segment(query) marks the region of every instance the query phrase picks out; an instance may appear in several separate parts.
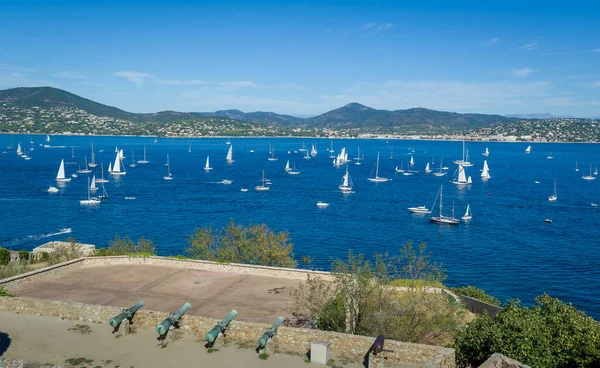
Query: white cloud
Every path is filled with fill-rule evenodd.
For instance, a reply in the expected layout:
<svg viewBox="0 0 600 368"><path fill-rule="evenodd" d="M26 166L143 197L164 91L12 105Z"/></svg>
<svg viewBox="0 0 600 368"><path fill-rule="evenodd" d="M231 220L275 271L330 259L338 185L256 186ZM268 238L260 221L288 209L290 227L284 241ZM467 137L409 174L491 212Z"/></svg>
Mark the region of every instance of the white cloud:
<svg viewBox="0 0 600 368"><path fill-rule="evenodd" d="M376 26L376 23L372 23L367 23L363 24L359 29L358 27L358 32L367 30Z"/></svg>
<svg viewBox="0 0 600 368"><path fill-rule="evenodd" d="M52 74L55 77L71 79L85 80L88 78L80 72L76 72L62 71Z"/></svg>
<svg viewBox="0 0 600 368"><path fill-rule="evenodd" d="M526 77L531 75L531 74L536 72L536 70L529 68L524 68L520 69L514 69L510 74L517 77Z"/></svg>
<svg viewBox="0 0 600 368"><path fill-rule="evenodd" d="M113 75L124 78L138 85L142 85L146 79L154 79L154 77L150 74L131 71L119 71L114 73L113 74Z"/></svg>
<svg viewBox="0 0 600 368"><path fill-rule="evenodd" d="M537 48L537 43L528 43L521 46L517 47L518 50L532 50Z"/></svg>
<svg viewBox="0 0 600 368"><path fill-rule="evenodd" d="M253 82L249 80L245 81L238 81L228 82L224 82L218 83L221 85L227 87L232 87L236 88L245 87L255 87L253 88L259 87L258 85Z"/></svg>
<svg viewBox="0 0 600 368"><path fill-rule="evenodd" d="M374 31L375 32L388 30L392 28L394 24L390 23L381 23L381 24L370 22L371 23L366 23L357 29L358 32Z"/></svg>
<svg viewBox="0 0 600 368"><path fill-rule="evenodd" d="M487 41L487 44L494 44L498 42L500 40L497 38L492 38L491 40Z"/></svg>
<svg viewBox="0 0 600 368"><path fill-rule="evenodd" d="M16 72L27 73L34 72L37 70L35 69L18 66L13 65L4 63L0 63L0 70L14 71Z"/></svg>
<svg viewBox="0 0 600 368"><path fill-rule="evenodd" d="M381 31L390 29L394 26L393 25L392 23L385 23L387 24L382 24L377 27L377 30Z"/></svg>
<svg viewBox="0 0 600 368"><path fill-rule="evenodd" d="M592 100L590 103L591 105L596 106L600 106L600 100Z"/></svg>

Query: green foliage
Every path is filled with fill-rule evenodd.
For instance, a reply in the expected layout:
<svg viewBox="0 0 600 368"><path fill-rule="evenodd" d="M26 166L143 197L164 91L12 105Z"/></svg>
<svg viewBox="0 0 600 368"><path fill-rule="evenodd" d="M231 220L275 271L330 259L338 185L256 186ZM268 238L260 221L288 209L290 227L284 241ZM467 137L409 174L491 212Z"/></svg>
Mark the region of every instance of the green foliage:
<svg viewBox="0 0 600 368"><path fill-rule="evenodd" d="M40 252L38 258L37 259L41 262L48 262L50 257L50 256L48 252Z"/></svg>
<svg viewBox="0 0 600 368"><path fill-rule="evenodd" d="M10 252L9 250L4 248L0 248L0 265L8 265L8 264L10 261Z"/></svg>
<svg viewBox="0 0 600 368"><path fill-rule="evenodd" d="M119 255L142 256L152 256L156 255L156 249L153 242L142 237L135 243L129 237L121 237L115 234L115 238L110 243L108 248L102 248L96 249L94 256L115 256Z"/></svg>
<svg viewBox="0 0 600 368"><path fill-rule="evenodd" d="M397 279L390 281L389 285L396 287L421 287L419 288L426 287L434 287L443 288L444 286L441 282L433 280L429 281L425 280Z"/></svg>
<svg viewBox="0 0 600 368"><path fill-rule="evenodd" d="M544 294L537 297L536 301L539 305L529 308L521 306L519 301L511 301L493 318L486 315L480 316L457 334L455 345L457 361L460 367L478 366L494 353L500 353L533 367L600 367L600 323L575 308L570 304L566 304L557 299Z"/></svg>
<svg viewBox="0 0 600 368"><path fill-rule="evenodd" d="M0 297L13 297L16 296L12 294L7 291L2 287L0 287Z"/></svg>
<svg viewBox="0 0 600 368"><path fill-rule="evenodd" d="M290 240L287 232L275 232L270 230L267 225L251 225L244 227L231 221L225 229L217 231L210 227L197 229L190 237L190 246L187 250L187 254L192 258L227 263L243 263L247 264L293 268L298 265L292 257L293 245Z"/></svg>
<svg viewBox="0 0 600 368"><path fill-rule="evenodd" d="M474 298L479 300L496 306L500 306L501 304L500 300L499 300L493 296L486 294L484 290L471 286L465 286L459 287L448 288L457 295L469 296L468 297Z"/></svg>
<svg viewBox="0 0 600 368"><path fill-rule="evenodd" d="M52 265L71 260L83 257L85 253L83 249L76 239L70 236L65 242L54 247L54 251L49 253L47 261L48 265Z"/></svg>
<svg viewBox="0 0 600 368"><path fill-rule="evenodd" d="M5 266L0 266L0 279L8 278L14 276L28 272L32 270L32 269L29 265L25 264L13 263L12 262Z"/></svg>
<svg viewBox="0 0 600 368"><path fill-rule="evenodd" d="M267 360L269 357L270 356L266 353L261 353L259 356L260 359L263 360Z"/></svg>
<svg viewBox="0 0 600 368"><path fill-rule="evenodd" d="M20 251L18 251L20 261L23 262L28 262L30 258L30 252L22 250Z"/></svg>
<svg viewBox="0 0 600 368"><path fill-rule="evenodd" d="M361 253L357 255L349 252L347 261L335 260L332 265L333 281L310 276L293 292L294 304L293 314L302 319L316 318L318 327L322 329L361 335L375 336L383 333L388 338L409 342L445 344L450 339L460 323L463 311L457 305L438 293L430 292L430 285L438 285L446 277L442 268L430 259L423 243L416 249L410 241L401 250L398 256L376 255L374 261L367 260ZM408 287L405 291L392 287L398 284L398 277L408 278L403 284Z"/></svg>

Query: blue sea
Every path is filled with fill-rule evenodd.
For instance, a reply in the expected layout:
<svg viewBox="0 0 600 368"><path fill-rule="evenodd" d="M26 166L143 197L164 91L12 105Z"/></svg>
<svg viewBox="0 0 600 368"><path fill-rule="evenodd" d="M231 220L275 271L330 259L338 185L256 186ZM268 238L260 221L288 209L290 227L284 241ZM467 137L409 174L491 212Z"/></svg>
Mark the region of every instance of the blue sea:
<svg viewBox="0 0 600 368"><path fill-rule="evenodd" d="M590 203L600 203L600 180L587 181L580 178L600 163L600 151L595 144L532 144L532 153L525 154L527 143L466 142L474 166L466 169L473 180L472 185L460 188L450 182L457 167L451 162L462 157L462 141L376 140L333 140L335 153L345 146L353 159L359 147L364 164L348 166L355 192L346 196L338 190L346 167L334 167L327 151L332 141L323 139L232 139L234 164L226 164L227 138L174 139L143 137L52 136L48 148L42 147L45 136L0 135L0 169L0 246L12 249L31 249L48 241L72 237L103 248L116 234L134 239L145 237L155 242L159 255L182 255L188 246L189 235L198 227L223 227L232 219L237 223L265 223L276 231L288 231L294 244L295 258L310 255L317 269L328 269L331 258L345 258L349 249L369 255L385 252L396 253L406 241L426 242L434 260L443 264L448 274L447 285L474 285L503 300L517 298L530 305L536 296L545 292L571 303L599 320L600 312L600 207L591 207ZM79 200L87 197L87 175L83 174L60 187L54 180L61 160L65 160L67 177L75 172L86 156L90 161L92 140L95 146L97 163L103 162L105 169L115 158L115 146L124 150L126 175L117 177L105 174L110 181L105 186L110 198L94 207L80 205ZM419 205L432 206L442 184L444 188L444 213L449 216L453 204L459 218L471 204L473 220L456 226L441 226L429 222L426 216L410 214L406 208ZM5 150L10 143L15 149L19 140L24 148L35 147L30 162L18 157L15 150ZM436 171L441 159L449 168L447 176L439 177L424 173L426 162ZM390 183L373 183L366 179L372 174L380 152L379 176L393 178ZM412 153L418 174L407 176L394 172L396 166L407 167ZM307 161L298 150L304 143L308 149L315 144L320 153ZM261 183L262 169L272 184L268 192L258 192L252 189ZM144 145L150 164L129 168L133 151L136 160L142 159ZM484 159L488 160L491 179L484 182L479 178ZM167 153L170 157L172 181L163 180ZM299 170L301 175L289 175L283 170L287 160ZM557 184L558 201L550 203L554 179ZM203 170L207 155L211 158L212 171ZM270 144L279 161L268 161ZM50 184L61 189L56 195L46 192ZM331 205L324 209L316 208L318 200ZM231 185L220 184L223 179L233 180ZM490 152L489 157L481 156L487 146Z"/></svg>

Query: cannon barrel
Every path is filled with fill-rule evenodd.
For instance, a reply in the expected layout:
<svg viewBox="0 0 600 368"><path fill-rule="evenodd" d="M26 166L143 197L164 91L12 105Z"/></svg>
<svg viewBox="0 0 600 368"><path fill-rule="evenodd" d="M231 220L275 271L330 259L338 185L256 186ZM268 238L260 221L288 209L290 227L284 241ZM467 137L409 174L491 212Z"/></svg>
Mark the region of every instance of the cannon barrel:
<svg viewBox="0 0 600 368"><path fill-rule="evenodd" d="M155 329L160 335L164 335L168 330L172 326L182 317L185 312L191 308L191 306L189 303L185 303L183 306L178 309L175 313L171 313L165 320L157 325Z"/></svg>
<svg viewBox="0 0 600 368"><path fill-rule="evenodd" d="M145 302L141 301L127 309L123 309L123 311L116 316L111 319L110 318L109 324L113 327L115 327L119 325L124 319L128 319L132 318L135 313L141 308L144 306L144 303Z"/></svg>
<svg viewBox="0 0 600 368"><path fill-rule="evenodd" d="M268 328L266 332L258 339L258 343L260 348L264 348L267 344L268 340L274 336L279 326L284 322L284 318L280 316L277 319L270 328Z"/></svg>
<svg viewBox="0 0 600 368"><path fill-rule="evenodd" d="M236 310L232 310L223 320L219 322L214 326L212 330L205 335L205 340L210 343L214 342L217 337L219 333L226 329L230 322L236 317L238 313Z"/></svg>

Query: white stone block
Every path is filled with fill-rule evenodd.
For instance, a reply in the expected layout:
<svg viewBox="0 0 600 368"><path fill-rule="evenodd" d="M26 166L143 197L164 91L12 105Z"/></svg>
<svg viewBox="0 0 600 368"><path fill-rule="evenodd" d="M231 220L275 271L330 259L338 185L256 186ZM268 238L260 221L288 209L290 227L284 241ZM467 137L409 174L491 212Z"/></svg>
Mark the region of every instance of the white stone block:
<svg viewBox="0 0 600 368"><path fill-rule="evenodd" d="M314 363L326 365L329 360L330 352L330 341L313 341L311 345L311 362Z"/></svg>

